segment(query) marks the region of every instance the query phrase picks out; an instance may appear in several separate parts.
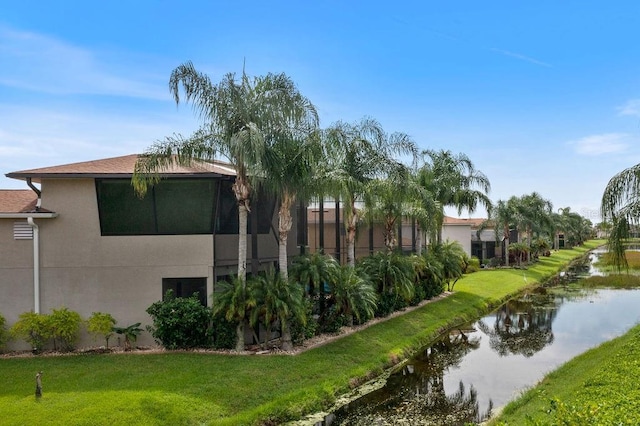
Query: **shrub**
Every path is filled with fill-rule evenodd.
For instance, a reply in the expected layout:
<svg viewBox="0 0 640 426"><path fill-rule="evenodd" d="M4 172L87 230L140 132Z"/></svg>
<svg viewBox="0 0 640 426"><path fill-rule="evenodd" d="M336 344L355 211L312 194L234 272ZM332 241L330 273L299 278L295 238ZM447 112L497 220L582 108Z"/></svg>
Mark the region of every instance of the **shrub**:
<svg viewBox="0 0 640 426"><path fill-rule="evenodd" d="M153 303L146 311L153 318L153 326L148 329L155 338L167 349L181 349L210 346L209 341L209 332L211 317L210 309L202 305L196 295L187 298L175 297L170 289L165 295L165 300Z"/></svg>
<svg viewBox="0 0 640 426"><path fill-rule="evenodd" d="M471 273L476 272L480 270L480 262L478 258L474 256L469 260L465 273Z"/></svg>
<svg viewBox="0 0 640 426"><path fill-rule="evenodd" d="M0 314L0 351L1 353L3 349L8 340L9 340L10 336L6 328L6 321L4 317Z"/></svg>
<svg viewBox="0 0 640 426"><path fill-rule="evenodd" d="M426 299L431 299L443 293L445 288L445 283L442 281L435 281L427 280L422 282L423 284L426 296Z"/></svg>
<svg viewBox="0 0 640 426"><path fill-rule="evenodd" d="M332 304L326 311L322 321L321 320L319 329L320 333L335 333L339 331L341 327L347 324L346 318L339 312L337 312L336 306Z"/></svg>
<svg viewBox="0 0 640 426"><path fill-rule="evenodd" d="M44 314L38 314L30 311L20 314L17 322L11 327L10 332L12 336L23 339L32 346L34 352L39 353L43 350L46 344L53 334L48 315Z"/></svg>
<svg viewBox="0 0 640 426"><path fill-rule="evenodd" d="M393 313L396 309L397 301L398 297L396 294L385 292L379 296L378 303L375 313L375 317L385 317Z"/></svg>
<svg viewBox="0 0 640 426"><path fill-rule="evenodd" d="M109 341L110 337L114 334L113 328L117 322L111 314L107 313L97 312L93 312L91 316L87 321L87 328L90 333L94 335L94 339L99 335L104 337L106 341L106 347L108 348Z"/></svg>
<svg viewBox="0 0 640 426"><path fill-rule="evenodd" d="M415 286L414 296L410 302L411 307L412 306L417 306L419 303L427 298L427 294L425 288L425 286L421 283L420 283L416 285Z"/></svg>
<svg viewBox="0 0 640 426"><path fill-rule="evenodd" d="M210 330L210 339L214 348L217 349L233 349L235 346L237 338L236 329L236 323L226 319L224 314L220 313L221 314L214 315L212 321L212 326Z"/></svg>
<svg viewBox="0 0 640 426"><path fill-rule="evenodd" d="M299 344L306 340L315 336L318 330L319 325L313 314L313 303L309 298L305 298L303 302L306 315L306 322L300 321L294 317L290 322L292 340L294 344Z"/></svg>
<svg viewBox="0 0 640 426"><path fill-rule="evenodd" d="M51 329L51 336L53 339L54 345L54 349L59 349L65 351L69 351L73 350L79 335L80 327L82 323L82 319L78 312L72 311L67 308L61 308L59 309L54 309L48 318Z"/></svg>

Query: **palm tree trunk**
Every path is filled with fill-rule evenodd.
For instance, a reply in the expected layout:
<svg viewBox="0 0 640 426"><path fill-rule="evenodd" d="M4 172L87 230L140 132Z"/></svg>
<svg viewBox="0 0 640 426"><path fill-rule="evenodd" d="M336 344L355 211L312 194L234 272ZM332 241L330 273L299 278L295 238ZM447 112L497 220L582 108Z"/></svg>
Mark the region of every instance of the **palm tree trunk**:
<svg viewBox="0 0 640 426"><path fill-rule="evenodd" d="M349 215L345 215L345 221L347 224L346 243L347 241L347 264L351 267L355 267L355 248L356 226L358 220L357 211L355 207L354 202L352 202L351 211Z"/></svg>
<svg viewBox="0 0 640 426"><path fill-rule="evenodd" d="M279 265L281 277L286 281L288 278L288 264L287 247L288 235L292 226L291 207L295 201L295 197L291 195L287 190L283 192L279 212Z"/></svg>
<svg viewBox="0 0 640 426"><path fill-rule="evenodd" d="M236 326L236 333L237 337L236 346L236 352L242 352L245 350L244 339L244 320L238 322Z"/></svg>
<svg viewBox="0 0 640 426"><path fill-rule="evenodd" d="M419 256L420 255L422 254L423 236L423 232L419 225L418 225L417 229L416 244L416 252Z"/></svg>
<svg viewBox="0 0 640 426"><path fill-rule="evenodd" d="M293 344L292 342L291 331L287 320L286 322L282 322L282 349L286 351L291 351L293 348Z"/></svg>
<svg viewBox="0 0 640 426"><path fill-rule="evenodd" d="M232 188L238 202L239 233L238 234L238 279L242 279L243 291L246 291L246 270L247 248L247 222L249 207L250 188L240 176L237 176ZM236 351L240 352L244 351L244 325L245 319L243 318L238 321L236 330L237 334Z"/></svg>

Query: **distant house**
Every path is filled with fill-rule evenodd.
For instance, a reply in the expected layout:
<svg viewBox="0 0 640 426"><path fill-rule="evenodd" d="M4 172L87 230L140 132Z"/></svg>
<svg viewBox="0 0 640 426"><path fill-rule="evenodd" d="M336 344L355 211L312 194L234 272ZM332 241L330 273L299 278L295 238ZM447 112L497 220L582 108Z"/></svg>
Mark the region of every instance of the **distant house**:
<svg viewBox="0 0 640 426"><path fill-rule="evenodd" d="M152 303L161 299L168 289L180 296L198 295L203 304L210 304L216 281L237 271L238 241L238 222L237 205L231 187L236 175L233 168L221 162L201 163L191 168L175 167L162 173L163 180L140 199L134 192L130 181L138 155L120 157L8 173L7 177L24 180L32 189L18 190L0 190L0 304L0 312L11 325L25 310L46 313L63 306L76 311L86 318L96 311L111 313L123 327L140 321L144 325L151 323L145 311ZM252 205L248 229L248 271L256 273L277 263L277 218L275 197L260 196ZM296 238L289 238L288 253L297 254ZM143 345L151 343L152 337L145 332L140 341ZM293 236L297 232L294 210Z"/></svg>
<svg viewBox="0 0 640 426"><path fill-rule="evenodd" d="M449 239L460 242L468 255L477 257L482 264L493 258L502 258L501 243L496 241L495 228L483 218L455 218L446 216L443 225L443 240Z"/></svg>
<svg viewBox="0 0 640 426"><path fill-rule="evenodd" d="M331 201L323 203L321 213L319 204L315 204L307 209L308 233L308 240L307 244L311 253L323 249L325 253L332 255L344 262L346 261L346 248L344 224L342 220L342 209L338 208L336 216L335 202ZM494 229L490 227L482 230L478 236L478 231L487 220L482 218L460 219L446 216L443 224L442 235L442 240L457 241L469 256L476 256L483 262L495 257L501 257L500 250L500 244L496 242ZM372 227L362 222L358 229L355 251L357 259L378 251L385 250L383 228L380 223L374 223ZM403 252L415 252L418 228L408 220L404 220L401 227L396 228L396 236L398 240L398 248L402 248ZM426 244L425 238L422 244Z"/></svg>

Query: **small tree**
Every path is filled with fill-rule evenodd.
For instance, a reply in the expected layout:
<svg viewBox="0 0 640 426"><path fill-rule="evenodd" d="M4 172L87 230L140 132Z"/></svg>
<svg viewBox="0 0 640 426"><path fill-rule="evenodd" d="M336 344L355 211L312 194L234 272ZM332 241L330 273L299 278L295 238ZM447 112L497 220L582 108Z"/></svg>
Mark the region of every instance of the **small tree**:
<svg viewBox="0 0 640 426"><path fill-rule="evenodd" d="M65 351L72 351L79 336L80 326L82 323L82 319L78 312L72 311L65 307L58 309L54 309L49 316L49 322L51 329L51 336L54 342L54 349L59 349Z"/></svg>
<svg viewBox="0 0 640 426"><path fill-rule="evenodd" d="M106 347L108 348L109 341L110 337L114 334L113 328L117 322L111 314L107 313L97 312L93 312L91 316L87 321L87 328L90 333L94 335L94 340L99 335L104 337L106 342Z"/></svg>
<svg viewBox="0 0 640 426"><path fill-rule="evenodd" d="M23 339L32 346L34 352L39 353L43 350L46 344L53 334L48 315L44 314L38 314L30 311L19 314L19 320L10 328L10 334L15 337Z"/></svg>

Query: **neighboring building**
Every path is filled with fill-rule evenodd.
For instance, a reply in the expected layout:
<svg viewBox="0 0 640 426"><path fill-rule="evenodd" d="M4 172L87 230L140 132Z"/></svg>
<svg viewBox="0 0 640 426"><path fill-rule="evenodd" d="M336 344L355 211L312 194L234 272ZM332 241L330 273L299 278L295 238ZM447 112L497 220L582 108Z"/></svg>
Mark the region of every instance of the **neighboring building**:
<svg viewBox="0 0 640 426"><path fill-rule="evenodd" d="M229 165L217 162L203 163L191 168L175 167L162 173L163 179L141 199L134 192L130 181L138 155L120 157L9 173L7 177L25 180L34 190L0 190L0 312L10 325L16 321L19 314L30 310L47 313L56 308L66 307L86 318L96 311L111 313L123 327L140 321L143 326L152 323L145 310L171 288L179 296L198 294L202 302L210 305L216 281L236 272L238 252L238 225L237 204L231 188L236 173ZM272 197L261 197L252 204L247 245L248 271L256 273L278 263L276 200ZM294 223L287 252L296 254L296 211L293 211ZM152 344L152 337L146 331L140 338L140 344Z"/></svg>
<svg viewBox="0 0 640 426"><path fill-rule="evenodd" d="M345 234L345 228L343 220L342 207L338 208L336 217L335 201L331 200L323 203L321 214L319 202L307 208L307 246L311 252L316 252L323 248L325 253L333 256L345 264L347 252ZM357 231L355 246L355 253L356 259L360 259L378 251L385 250L384 237L384 231L382 225L374 222L373 227L361 223ZM396 227L396 236L398 243L398 248L402 248L403 252L412 252L414 244L411 222L404 221L401 229ZM339 227L335 228L338 221Z"/></svg>
<svg viewBox="0 0 640 426"><path fill-rule="evenodd" d="M338 208L338 217L336 211L334 200L323 203L322 214L318 202L307 209L308 233L308 240L307 244L311 252L315 252L323 248L325 253L332 255L346 263L346 253L345 230L342 215L342 209ZM442 232L442 240L458 241L467 255L478 257L482 263L494 257L501 257L500 250L500 244L496 242L494 228L482 229L479 236L478 231L487 220L481 218L461 219L445 216ZM383 228L381 224L375 222L373 227L361 223L357 231L356 246L356 260L372 253L385 249ZM402 250L407 253L415 250L417 226L413 226L410 221L404 220L401 228L396 228L396 235L398 242L402 242ZM336 232L336 221L341 222ZM427 242L425 237L423 244Z"/></svg>

